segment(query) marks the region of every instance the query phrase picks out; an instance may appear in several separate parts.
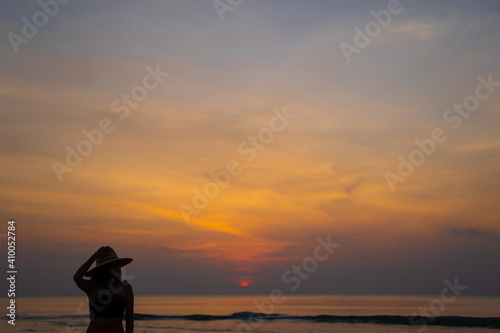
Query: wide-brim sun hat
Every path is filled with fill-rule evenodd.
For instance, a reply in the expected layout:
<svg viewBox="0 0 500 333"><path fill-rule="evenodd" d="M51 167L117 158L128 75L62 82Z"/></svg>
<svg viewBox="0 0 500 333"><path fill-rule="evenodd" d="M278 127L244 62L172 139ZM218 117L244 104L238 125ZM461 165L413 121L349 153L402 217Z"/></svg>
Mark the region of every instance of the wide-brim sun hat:
<svg viewBox="0 0 500 333"><path fill-rule="evenodd" d="M134 260L131 258L119 258L116 253L112 248L109 248L108 252L103 256L97 259L96 260L96 264L94 268L90 270L84 275L88 277L92 276L96 269L107 264L113 263L117 263L122 267L128 264Z"/></svg>

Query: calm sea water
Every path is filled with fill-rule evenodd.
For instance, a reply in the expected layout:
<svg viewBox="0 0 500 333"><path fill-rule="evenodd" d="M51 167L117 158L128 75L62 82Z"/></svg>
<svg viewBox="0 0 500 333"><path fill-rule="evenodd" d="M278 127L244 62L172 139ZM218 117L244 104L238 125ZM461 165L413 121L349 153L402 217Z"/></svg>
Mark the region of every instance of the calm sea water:
<svg viewBox="0 0 500 333"><path fill-rule="evenodd" d="M467 333L488 332L500 333L500 298L460 297L447 304L439 301L439 297L385 296L286 296L286 299L272 300L269 295L255 296L144 296L136 295L136 311L135 332L148 332L152 333L169 332L291 332L308 333L331 332L383 332L392 333L415 332L463 332ZM0 331L5 332L65 332L84 333L88 324L88 303L86 297L72 297L16 298L17 317L15 326L8 325L6 315L0 324ZM414 313L437 315L437 319L410 318ZM7 299L3 298L1 304L7 304ZM443 325L425 325L439 322ZM454 326L461 322L461 326Z"/></svg>

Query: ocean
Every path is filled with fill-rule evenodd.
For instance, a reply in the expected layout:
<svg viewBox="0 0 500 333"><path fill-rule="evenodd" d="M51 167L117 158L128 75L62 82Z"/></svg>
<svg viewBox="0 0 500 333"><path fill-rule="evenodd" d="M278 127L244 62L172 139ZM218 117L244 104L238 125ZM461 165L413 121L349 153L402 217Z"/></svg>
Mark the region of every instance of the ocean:
<svg viewBox="0 0 500 333"><path fill-rule="evenodd" d="M141 333L188 332L264 332L268 333L287 332L309 333L332 332L419 333L458 332L470 333L483 332L500 333L500 298L484 297L468 297L462 296L444 300L439 296L348 296L310 295L275 297L268 295L248 296L147 296L135 295L135 332ZM86 297L37 297L16 299L16 326L8 325L6 315L0 324L1 332L51 332L84 333L88 324L88 303ZM2 304L7 304L7 299L1 298Z"/></svg>

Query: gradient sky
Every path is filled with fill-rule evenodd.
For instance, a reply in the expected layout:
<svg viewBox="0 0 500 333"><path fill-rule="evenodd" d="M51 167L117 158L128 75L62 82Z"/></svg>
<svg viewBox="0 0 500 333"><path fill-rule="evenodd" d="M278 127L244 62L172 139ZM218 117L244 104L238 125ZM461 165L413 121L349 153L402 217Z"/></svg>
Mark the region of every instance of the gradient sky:
<svg viewBox="0 0 500 333"><path fill-rule="evenodd" d="M364 28L373 18L369 12L387 9L388 1L350 1L246 0L219 18L211 0L143 1L69 1L15 53L7 36L11 32L21 36L24 16L30 21L41 8L36 2L1 1L0 18L0 180L0 210L6 232L7 219L17 219L19 295L80 295L70 276L101 245L112 245L120 256L135 258L125 271L137 294L269 293L274 287L291 293L281 274L313 254L317 237L330 237L341 246L293 292L335 294L440 294L444 280L456 278L468 287L466 295L500 295L500 206L500 92L498 86L456 130L443 117L447 109L473 95L481 77L500 81L500 5L499 1L401 1L402 10L347 63L339 44L354 44L355 27ZM392 192L384 176L387 171L397 173L400 155L407 159L417 147L414 141L428 139L435 128L441 128L448 138ZM212 181L208 173L221 171L234 159L242 169L188 224L183 218L178 205L193 205L194 190ZM67 145L74 149L85 137L81 130L93 130L106 117L116 128L59 182L51 163L65 163ZM122 120L111 103L142 83L148 67L170 73ZM237 148L268 126L276 110L296 115L250 162Z"/></svg>

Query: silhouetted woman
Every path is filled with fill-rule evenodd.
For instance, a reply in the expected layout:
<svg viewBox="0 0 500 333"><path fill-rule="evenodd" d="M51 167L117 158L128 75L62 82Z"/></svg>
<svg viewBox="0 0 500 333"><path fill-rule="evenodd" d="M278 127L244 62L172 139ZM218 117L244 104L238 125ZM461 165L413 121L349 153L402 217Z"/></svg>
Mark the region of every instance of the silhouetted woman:
<svg viewBox="0 0 500 333"><path fill-rule="evenodd" d="M78 269L73 278L78 287L86 293L89 299L90 323L86 333L98 333L102 332L111 333L124 333L122 322L125 311L126 327L126 333L133 333L134 323L133 313L134 303L134 297L131 285L126 280L121 282L121 267L131 262L132 258L119 258L114 250L108 246L104 246L99 249ZM94 261L96 261L96 267L89 271L90 267ZM92 278L84 280L84 276Z"/></svg>

